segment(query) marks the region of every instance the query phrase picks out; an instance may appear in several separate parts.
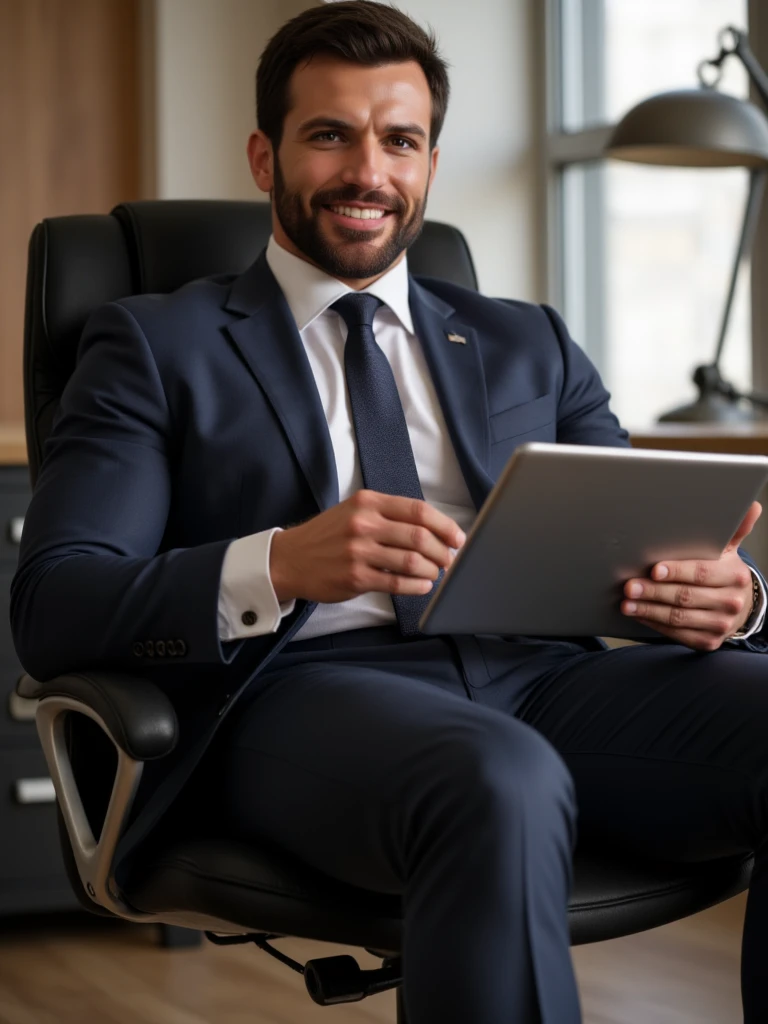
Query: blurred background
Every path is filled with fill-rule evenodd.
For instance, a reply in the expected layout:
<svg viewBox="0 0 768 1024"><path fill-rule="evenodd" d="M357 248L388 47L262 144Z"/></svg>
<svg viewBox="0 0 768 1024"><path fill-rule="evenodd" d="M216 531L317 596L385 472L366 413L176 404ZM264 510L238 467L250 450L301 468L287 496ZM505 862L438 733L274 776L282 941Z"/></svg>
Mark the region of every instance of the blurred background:
<svg viewBox="0 0 768 1024"><path fill-rule="evenodd" d="M467 236L485 294L554 303L602 373L618 416L638 437L663 446L653 427L660 413L693 397L690 370L712 356L747 191L748 171L642 167L605 161L601 155L611 127L629 107L650 94L673 87L695 87L697 63L717 52L717 32L729 23L748 31L753 51L768 66L768 12L763 0L528 0L401 0L399 7L435 29L451 68L452 94L428 216L458 225ZM312 4L306 0L0 0L0 494L13 491L24 464L22 350L27 243L33 226L45 216L108 211L117 203L140 198L265 198L254 187L245 158L245 141L254 124L254 72L262 46L285 20ZM153 929L99 922L77 913L61 869L51 790L34 755L34 725L11 696L19 671L4 615L0 622L0 993L0 1024L52 1024L94 1014L106 1023L139 1020L179 1024L394 1020L390 995L330 1011L313 1006L301 992L301 981L254 949L161 950ZM734 900L723 908L654 932L576 951L587 1019L594 1024L702 1023L738 1020L738 946L743 900ZM766 277L768 270L768 215L763 210L751 262L740 274L722 369L741 389L768 388ZM6 603L21 513L9 519L2 592ZM727 65L721 89L747 97L748 77L735 61ZM753 542L762 560L766 545L761 532ZM767 433L751 432L768 451ZM195 937L165 935L169 944ZM720 444L714 431L702 445Z"/></svg>

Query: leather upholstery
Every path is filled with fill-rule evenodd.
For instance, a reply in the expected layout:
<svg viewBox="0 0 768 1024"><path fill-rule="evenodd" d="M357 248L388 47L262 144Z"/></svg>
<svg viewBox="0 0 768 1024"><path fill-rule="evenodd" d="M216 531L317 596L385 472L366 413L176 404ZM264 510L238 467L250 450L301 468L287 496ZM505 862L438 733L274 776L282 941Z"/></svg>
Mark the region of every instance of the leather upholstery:
<svg viewBox="0 0 768 1024"><path fill-rule="evenodd" d="M126 203L110 215L51 218L36 227L30 243L25 334L25 409L30 472L33 484L61 393L74 366L79 336L90 312L100 304L143 291L168 291L196 277L244 270L265 244L269 231L269 207L259 203L185 201ZM345 887L270 849L247 847L226 839L174 838L173 845L152 852L133 865L125 895L138 909L164 916L174 911L207 915L249 928L394 950L400 941L400 900ZM605 852L581 850L576 858L575 887L569 912L574 942L596 941L658 925L705 908L746 888L752 863L743 857L692 866L634 864ZM73 673L40 685L27 677L19 686L21 696L35 697L64 692L97 711L126 752L141 760L163 756L175 746L176 716L164 695L146 679L91 672ZM408 256L413 272L446 279L468 287L478 287L472 261L461 232L446 225L429 222ZM88 905L71 856L65 856L73 885Z"/></svg>
<svg viewBox="0 0 768 1024"><path fill-rule="evenodd" d="M177 716L173 705L162 690L141 677L91 671L70 673L41 684L25 673L18 682L17 693L24 698L33 699L55 696L66 696L83 703L99 715L120 748L136 761L146 761L164 757L174 749L178 736Z"/></svg>
<svg viewBox="0 0 768 1024"><path fill-rule="evenodd" d="M255 849L234 841L202 840L178 844L153 857L151 865L140 865L126 885L126 898L139 910L161 915L193 908L242 926L288 935L355 945L390 952L399 951L401 935L401 902L396 897L364 892L320 875L279 852L265 848ZM732 858L713 864L678 866L637 863L581 852L575 860L575 883L569 909L572 944L600 941L653 927L699 911L742 890L749 883L750 858Z"/></svg>

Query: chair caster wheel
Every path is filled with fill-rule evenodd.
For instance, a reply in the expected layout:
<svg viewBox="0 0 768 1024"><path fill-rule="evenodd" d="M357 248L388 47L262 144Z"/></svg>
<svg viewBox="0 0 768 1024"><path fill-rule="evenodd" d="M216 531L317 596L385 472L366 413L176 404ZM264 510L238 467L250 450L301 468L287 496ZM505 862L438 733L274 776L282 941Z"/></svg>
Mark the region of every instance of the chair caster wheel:
<svg viewBox="0 0 768 1024"><path fill-rule="evenodd" d="M196 948L202 945L202 934L200 931L180 926L165 924L160 924L160 944L162 948L171 949Z"/></svg>

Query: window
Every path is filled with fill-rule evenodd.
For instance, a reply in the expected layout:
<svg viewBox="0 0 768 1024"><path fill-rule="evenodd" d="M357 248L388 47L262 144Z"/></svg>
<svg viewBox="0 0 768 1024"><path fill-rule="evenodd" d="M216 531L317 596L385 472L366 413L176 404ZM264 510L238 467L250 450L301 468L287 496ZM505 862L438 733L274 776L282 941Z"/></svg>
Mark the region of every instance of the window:
<svg viewBox="0 0 768 1024"><path fill-rule="evenodd" d="M548 14L549 114L548 158L552 181L550 204L550 293L576 338L597 365L612 396L613 409L628 428L646 428L662 413L695 398L691 370L713 357L747 195L748 175L744 169L687 169L645 166L600 159L611 125L639 100L669 88L696 88L698 62L718 52L718 32L727 25L748 29L748 0L551 0ZM722 365L724 376L742 389L751 388L752 342L750 282L747 270L740 275ZM747 75L735 57L727 60L720 89L745 97L748 91Z"/></svg>

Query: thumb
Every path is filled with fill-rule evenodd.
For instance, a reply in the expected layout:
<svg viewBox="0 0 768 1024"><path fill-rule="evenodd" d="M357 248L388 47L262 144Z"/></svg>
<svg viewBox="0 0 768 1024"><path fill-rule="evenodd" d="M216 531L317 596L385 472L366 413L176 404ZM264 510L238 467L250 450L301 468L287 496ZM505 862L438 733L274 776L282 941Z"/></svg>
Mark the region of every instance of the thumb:
<svg viewBox="0 0 768 1024"><path fill-rule="evenodd" d="M762 512L762 507L760 503L755 500L751 505L744 518L731 539L725 550L727 552L736 549L739 545L751 532L758 520Z"/></svg>

